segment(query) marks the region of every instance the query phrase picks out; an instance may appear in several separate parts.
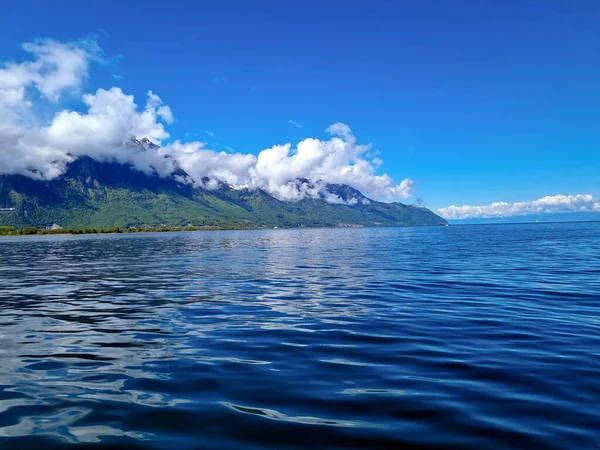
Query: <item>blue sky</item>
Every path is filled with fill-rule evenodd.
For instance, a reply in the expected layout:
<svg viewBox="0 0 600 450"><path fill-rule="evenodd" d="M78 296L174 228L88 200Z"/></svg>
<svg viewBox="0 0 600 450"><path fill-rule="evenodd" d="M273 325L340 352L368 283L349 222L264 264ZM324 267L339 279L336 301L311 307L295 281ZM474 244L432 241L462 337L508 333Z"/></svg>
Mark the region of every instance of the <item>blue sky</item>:
<svg viewBox="0 0 600 450"><path fill-rule="evenodd" d="M527 201L554 194L600 196L600 3L595 1L516 1L496 2L466 1L171 1L63 1L2 0L3 13L0 17L0 60L7 61L24 59L20 44L42 36L65 42L94 34L108 61L94 67L85 91L117 86L141 99L151 89L170 107L177 120L168 127L172 138L206 140L213 148L253 154L279 143L294 142L308 137L327 138L325 128L338 121L349 125L360 143L372 142L384 163L380 169L398 182L407 177L415 181L415 193L434 208L454 205Z"/></svg>

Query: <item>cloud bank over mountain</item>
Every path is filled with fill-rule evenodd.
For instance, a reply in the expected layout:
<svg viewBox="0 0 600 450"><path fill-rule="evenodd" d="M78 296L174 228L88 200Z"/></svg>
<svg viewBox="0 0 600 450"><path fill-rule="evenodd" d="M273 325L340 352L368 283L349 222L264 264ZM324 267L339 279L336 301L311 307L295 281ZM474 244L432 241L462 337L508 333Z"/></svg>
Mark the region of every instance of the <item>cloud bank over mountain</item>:
<svg viewBox="0 0 600 450"><path fill-rule="evenodd" d="M22 45L30 57L28 61L0 63L0 174L21 174L32 178L52 179L61 175L69 162L84 154L100 161L113 160L130 164L142 171L167 176L182 168L193 178L185 181L216 188L216 179L237 187L262 188L279 199L294 200L318 195L314 187L324 184L299 184L297 180L302 178L329 183L347 184L374 198L389 200L403 199L411 196L413 181L407 178L396 184L388 174L378 175L377 171L382 162L379 158L370 158L370 145L358 144L350 128L344 123L335 123L325 130L332 136L326 140L307 138L293 146L289 143L262 150L257 154L228 153L212 150L203 142L171 141L167 126L174 121L173 111L154 92L149 91L143 105L139 107L133 96L125 94L120 88L99 89L93 93L81 93L82 86L89 76L91 64L105 60L102 50L93 39L64 43L48 40L40 40ZM83 104L82 110L60 109L62 99L67 95L76 96ZM47 102L60 110L48 120L42 120L36 106ZM130 145L137 138L146 137L158 145ZM333 203L340 199L330 198ZM213 179L207 183L204 178Z"/></svg>
<svg viewBox="0 0 600 450"><path fill-rule="evenodd" d="M547 214L577 212L600 212L600 199L594 198L591 194L560 195L546 196L536 200L512 203L502 202L496 202L489 205L481 206L472 206L470 205L458 206L453 205L448 207L438 209L437 213L446 219L482 219L506 217L520 216L538 214Z"/></svg>

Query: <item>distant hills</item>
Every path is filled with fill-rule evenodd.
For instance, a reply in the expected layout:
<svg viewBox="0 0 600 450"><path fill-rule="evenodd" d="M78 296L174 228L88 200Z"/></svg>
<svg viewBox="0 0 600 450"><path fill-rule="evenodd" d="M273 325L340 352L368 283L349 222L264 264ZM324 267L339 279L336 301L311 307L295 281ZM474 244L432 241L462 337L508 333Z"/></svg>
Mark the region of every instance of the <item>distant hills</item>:
<svg viewBox="0 0 600 450"><path fill-rule="evenodd" d="M213 189L207 189L184 181L189 178L182 169L165 178L140 172L131 166L114 162L98 162L84 155L69 164L63 175L50 181L42 181L20 175L0 175L0 225L18 227L32 226L40 228L60 227L65 228L90 228L176 226L230 226L243 228L266 227L329 227L447 225L446 221L426 208L398 203L384 203L369 199L348 185L319 184L319 196L296 201L280 201L261 189L235 189L222 182L212 183ZM298 187L312 184L308 179L297 179ZM153 144L141 140L133 143L145 146Z"/></svg>

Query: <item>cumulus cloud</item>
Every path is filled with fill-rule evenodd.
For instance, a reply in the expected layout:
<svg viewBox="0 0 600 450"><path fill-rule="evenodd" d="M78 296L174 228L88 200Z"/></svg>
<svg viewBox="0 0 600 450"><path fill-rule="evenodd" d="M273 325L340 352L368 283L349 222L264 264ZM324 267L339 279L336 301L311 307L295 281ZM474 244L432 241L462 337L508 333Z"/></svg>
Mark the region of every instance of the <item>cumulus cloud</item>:
<svg viewBox="0 0 600 450"><path fill-rule="evenodd" d="M512 203L502 202L496 202L489 205L481 206L469 206L471 205L457 206L453 205L448 207L438 209L438 214L447 219L462 219L507 217L537 214L543 214L577 212L600 212L600 200L588 194L564 195L546 196L536 200Z"/></svg>
<svg viewBox="0 0 600 450"><path fill-rule="evenodd" d="M39 127L13 125L0 130L0 173L17 173L35 178L50 179L60 175L64 170L66 164L80 156L87 155L97 160L116 160L133 164L139 169L150 174L154 168L164 175L168 175L168 168L164 166L162 151L154 151L141 154L123 148L123 143L135 136L145 136L159 143L170 136L161 121L168 122L172 117L169 109L161 104L159 98L151 92L144 109L140 112L132 96L124 94L120 88L113 88L109 90L99 89L96 93L84 95L82 99L87 108L86 112L63 110L57 113L48 125Z"/></svg>
<svg viewBox="0 0 600 450"><path fill-rule="evenodd" d="M218 152L210 149L205 148L205 144L201 142L191 142L183 143L179 141L175 142L167 146L161 148L161 152L172 157L172 159L176 160L181 168L189 174L197 183L201 183L204 178L209 178L221 181L236 187L245 187L251 185L251 172L256 163L256 156L252 154ZM213 182L211 186L217 186Z"/></svg>
<svg viewBox="0 0 600 450"><path fill-rule="evenodd" d="M406 179L396 184L389 175L376 173L383 162L380 158L371 158L370 145L358 144L350 127L338 121L325 130L332 136L325 140L307 138L295 145L288 143L271 147L254 154L214 151L202 142L171 141L166 127L174 121L173 113L156 93L149 91L144 102L139 106L133 97L114 87L80 95L82 106L79 110L61 109L59 100L66 93L79 93L88 75L91 63L102 59L102 51L93 40L66 43L44 40L23 45L31 59L22 63L10 62L0 66L0 174L18 174L41 179L52 179L63 173L68 163L85 154L99 161L112 160L130 164L141 171L167 177L182 168L190 177L181 180L215 189L222 182L237 188L263 189L279 199L294 200L310 197L324 198L333 203L345 201L325 190L327 183L347 184L370 196L380 199L395 200L410 197L413 186L412 180ZM36 113L36 106L42 102L54 104L57 111L49 121L42 122Z"/></svg>
<svg viewBox="0 0 600 450"><path fill-rule="evenodd" d="M348 126L338 122L325 130L334 136L330 139L325 141L309 138L299 142L294 149L291 144L277 145L259 153L255 169L257 184L279 198L294 199L297 195L295 188L297 178L304 178L315 180L321 180L329 183L348 184L368 195L386 199L405 198L410 197L413 181L405 178L399 185L394 185L393 180L387 174L375 175L376 166L363 156L370 149L370 145L359 145Z"/></svg>
<svg viewBox="0 0 600 450"><path fill-rule="evenodd" d="M23 44L23 49L31 55L32 59L21 63L11 62L0 64L0 129L12 128L14 124L20 124L31 120L30 111L33 99L38 98L53 102L58 100L60 94L66 91L78 91L87 77L89 65L92 60L101 60L102 52L95 42L86 40L65 44L50 40L38 40L30 43Z"/></svg>
<svg viewBox="0 0 600 450"><path fill-rule="evenodd" d="M57 101L60 93L69 89L78 89L88 74L89 62L102 59L102 51L94 40L82 40L71 43L62 43L47 39L22 44L22 48L33 57L33 60L20 63L9 62L0 69L0 90L7 92L13 92L33 87L42 95L53 101Z"/></svg>
<svg viewBox="0 0 600 450"><path fill-rule="evenodd" d="M289 124L296 126L298 128L302 128L302 125L299 123L291 119L289 119L288 121L288 125Z"/></svg>

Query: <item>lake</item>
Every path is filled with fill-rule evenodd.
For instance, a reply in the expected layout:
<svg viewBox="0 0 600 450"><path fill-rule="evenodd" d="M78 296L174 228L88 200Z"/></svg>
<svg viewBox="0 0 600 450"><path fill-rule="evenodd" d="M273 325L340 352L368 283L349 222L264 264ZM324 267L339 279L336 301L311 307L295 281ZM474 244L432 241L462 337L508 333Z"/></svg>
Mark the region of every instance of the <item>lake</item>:
<svg viewBox="0 0 600 450"><path fill-rule="evenodd" d="M0 449L72 448L73 442L89 448L257 449L312 448L557 448L599 449L600 443L600 223L568 223L365 229L313 229L0 238Z"/></svg>

